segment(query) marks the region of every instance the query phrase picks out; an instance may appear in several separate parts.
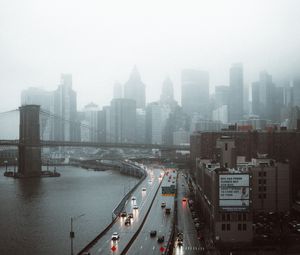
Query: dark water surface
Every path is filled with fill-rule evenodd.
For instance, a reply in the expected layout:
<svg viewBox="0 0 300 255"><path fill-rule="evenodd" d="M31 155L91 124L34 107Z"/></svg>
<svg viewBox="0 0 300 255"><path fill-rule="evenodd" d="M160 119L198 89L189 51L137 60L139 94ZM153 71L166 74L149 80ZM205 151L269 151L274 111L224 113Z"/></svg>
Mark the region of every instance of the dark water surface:
<svg viewBox="0 0 300 255"><path fill-rule="evenodd" d="M82 214L86 214L74 221L74 229L75 233L74 246L75 254L87 243L93 239L98 233L110 223L112 210L121 199L126 191L138 181L134 178L122 175L115 171L96 172L72 167L60 167L56 170L61 173L61 177L57 178L23 179L24 180L3 177L4 169L0 168L0 254L12 255L43 254L63 255L70 254L70 240L69 236L70 228L70 218Z"/></svg>

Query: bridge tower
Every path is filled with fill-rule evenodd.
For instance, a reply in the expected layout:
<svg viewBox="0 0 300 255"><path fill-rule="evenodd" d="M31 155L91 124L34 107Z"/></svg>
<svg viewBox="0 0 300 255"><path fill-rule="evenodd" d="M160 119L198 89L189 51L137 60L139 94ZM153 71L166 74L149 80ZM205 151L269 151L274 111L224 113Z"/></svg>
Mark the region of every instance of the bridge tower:
<svg viewBox="0 0 300 255"><path fill-rule="evenodd" d="M26 105L19 107L20 115L19 143L19 151L18 170L18 174L24 177L32 177L41 175L41 157L40 134L40 126L39 122L40 106L38 105Z"/></svg>

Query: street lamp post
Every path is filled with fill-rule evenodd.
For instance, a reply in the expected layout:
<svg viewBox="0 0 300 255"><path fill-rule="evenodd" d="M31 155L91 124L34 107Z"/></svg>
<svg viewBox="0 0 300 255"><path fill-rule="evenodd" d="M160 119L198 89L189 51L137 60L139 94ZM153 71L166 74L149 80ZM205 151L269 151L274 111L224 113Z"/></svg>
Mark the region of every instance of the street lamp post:
<svg viewBox="0 0 300 255"><path fill-rule="evenodd" d="M75 238L75 232L73 230L73 221L74 221L79 218L85 215L86 214L82 214L80 215L75 217L71 217L71 229L70 233L71 245L71 255L75 255L74 254L73 239Z"/></svg>

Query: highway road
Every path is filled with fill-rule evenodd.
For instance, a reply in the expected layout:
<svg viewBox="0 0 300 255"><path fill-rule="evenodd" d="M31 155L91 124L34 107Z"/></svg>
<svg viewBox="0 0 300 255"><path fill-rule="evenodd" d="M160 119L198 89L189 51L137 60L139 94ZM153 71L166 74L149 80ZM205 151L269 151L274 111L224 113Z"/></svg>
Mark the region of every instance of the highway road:
<svg viewBox="0 0 300 255"><path fill-rule="evenodd" d="M180 247L175 244L175 246L173 254L178 255L182 255L186 254L193 255L201 254L202 247L198 238L197 232L195 228L190 209L188 205L188 200L185 202L181 200L186 197L188 193L188 186L186 181L183 175L179 173L178 178L177 201L178 201L177 206L178 219L177 228L179 232L183 232L183 246Z"/></svg>
<svg viewBox="0 0 300 255"><path fill-rule="evenodd" d="M117 220L110 230L88 251L90 255L99 254L108 254L119 255L128 243L140 225L148 210L157 190L162 179L158 177L163 170L157 168L152 170L147 167L148 175L142 183L137 188L132 195L136 198L136 202L130 199L126 204L125 208L127 213L133 212L133 218L130 225L125 225L125 217L121 217L117 219ZM117 241L112 241L111 237L114 232L118 232L121 238ZM139 208L137 209L133 209L134 204L137 204ZM146 192L141 190L146 187ZM113 252L113 246L115 249Z"/></svg>
<svg viewBox="0 0 300 255"><path fill-rule="evenodd" d="M157 195L154 202L152 207L140 233L131 246L127 253L131 255L148 254L163 254L160 250L162 246L165 248L169 239L171 232L172 223L174 214L174 196L162 196L161 188ZM161 203L166 202L166 208L171 208L171 214L167 215L164 208L161 208ZM162 243L158 243L157 237L163 235L166 240ZM150 237L150 231L154 230L158 231L156 237ZM161 186L168 185L168 180L167 175L163 181Z"/></svg>

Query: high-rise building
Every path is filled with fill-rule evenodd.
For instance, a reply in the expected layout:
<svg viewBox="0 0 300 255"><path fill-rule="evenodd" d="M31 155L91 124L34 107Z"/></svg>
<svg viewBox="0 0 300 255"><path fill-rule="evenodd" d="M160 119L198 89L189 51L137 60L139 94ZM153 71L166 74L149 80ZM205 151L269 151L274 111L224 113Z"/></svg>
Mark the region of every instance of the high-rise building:
<svg viewBox="0 0 300 255"><path fill-rule="evenodd" d="M233 64L231 68L230 69L230 79L229 83L230 87L229 106L229 122L235 122L242 119L243 115L243 99L244 95L243 76L243 67L241 63L236 63L238 64Z"/></svg>
<svg viewBox="0 0 300 255"><path fill-rule="evenodd" d="M135 100L136 102L136 108L145 108L145 84L142 82L140 74L135 66L134 69L132 71L128 81L125 83L124 88L124 98L129 99Z"/></svg>
<svg viewBox="0 0 300 255"><path fill-rule="evenodd" d="M198 70L186 69L182 71L181 82L182 80L181 95L181 102L183 109L183 111L192 116L193 113L199 113L202 117L207 119L209 115L208 111L209 97L209 76L208 72Z"/></svg>
<svg viewBox="0 0 300 255"><path fill-rule="evenodd" d="M111 101L110 112L110 141L117 143L136 143L136 104L135 100L122 98L120 99L114 99Z"/></svg>
<svg viewBox="0 0 300 255"><path fill-rule="evenodd" d="M164 81L162 87L162 89L160 99L161 102L167 104L172 104L174 101L174 99L173 84L169 77L167 77Z"/></svg>
<svg viewBox="0 0 300 255"><path fill-rule="evenodd" d="M99 118L99 109L97 105L93 103L89 103L91 104L86 105L83 110L84 120L81 122L85 124L81 126L81 138L83 138L83 133L86 134L84 138L80 140L84 141L97 142L100 135L99 126L98 128Z"/></svg>
<svg viewBox="0 0 300 255"><path fill-rule="evenodd" d="M136 143L144 144L146 140L146 111L143 109L136 109Z"/></svg>
<svg viewBox="0 0 300 255"><path fill-rule="evenodd" d="M292 92L293 92L292 94L293 106L297 106L300 107L300 78L296 79L294 79L293 82Z"/></svg>
<svg viewBox="0 0 300 255"><path fill-rule="evenodd" d="M61 74L61 82L56 91L54 91L53 96L52 112L55 114L54 123L54 140L71 141L76 141L80 140L80 132L79 123L77 119L77 97L76 93L72 88L72 74Z"/></svg>
<svg viewBox="0 0 300 255"><path fill-rule="evenodd" d="M21 96L21 105L28 105L33 104L40 105L40 107L41 111L45 111L45 114L40 114L40 130L42 138L42 140L50 140L53 135L52 136L53 128L52 130L53 124L53 119L46 113L50 113L51 109L51 105L53 97L53 92L49 92L38 88L32 87L30 88L22 91Z"/></svg>
<svg viewBox="0 0 300 255"><path fill-rule="evenodd" d="M215 109L219 108L219 107L224 105L228 105L229 101L229 86L216 86L215 89Z"/></svg>
<svg viewBox="0 0 300 255"><path fill-rule="evenodd" d="M159 102L154 102L149 104L148 103L146 110L146 141L147 143L156 144L162 144L163 142L163 133L167 123L167 119L168 119L171 112L171 108L167 105L160 104Z"/></svg>
<svg viewBox="0 0 300 255"><path fill-rule="evenodd" d="M275 86L272 81L272 76L267 73L267 72L264 71L260 73L259 77L259 81L252 84L252 109L253 113L260 116L260 118L265 119L274 120L276 119L275 112L275 97L276 95Z"/></svg>
<svg viewBox="0 0 300 255"><path fill-rule="evenodd" d="M123 98L122 87L122 86L119 82L115 82L114 84L113 91L113 98Z"/></svg>

